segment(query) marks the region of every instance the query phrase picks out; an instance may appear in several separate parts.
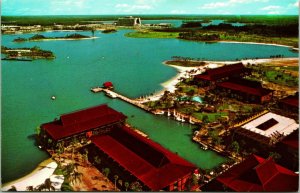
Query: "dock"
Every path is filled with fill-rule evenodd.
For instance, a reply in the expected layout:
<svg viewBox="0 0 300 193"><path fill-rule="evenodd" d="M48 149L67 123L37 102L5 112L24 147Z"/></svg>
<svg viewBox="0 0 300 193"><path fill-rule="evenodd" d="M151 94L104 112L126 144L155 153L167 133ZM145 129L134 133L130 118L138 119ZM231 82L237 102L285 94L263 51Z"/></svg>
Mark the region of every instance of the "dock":
<svg viewBox="0 0 300 193"><path fill-rule="evenodd" d="M94 87L96 88L92 88L91 91L95 93L102 92L104 92L106 95L111 97L112 98L117 98L122 100L128 103L138 107L146 111L151 112L151 109L146 106L142 104L138 101L133 99L131 99L125 96L108 89L103 88L99 87Z"/></svg>

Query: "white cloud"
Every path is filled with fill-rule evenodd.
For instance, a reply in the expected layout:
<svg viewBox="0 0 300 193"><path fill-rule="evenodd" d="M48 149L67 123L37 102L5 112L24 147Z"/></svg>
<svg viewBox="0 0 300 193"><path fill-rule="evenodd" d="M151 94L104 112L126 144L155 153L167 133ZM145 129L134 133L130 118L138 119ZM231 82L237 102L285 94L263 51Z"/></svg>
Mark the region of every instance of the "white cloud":
<svg viewBox="0 0 300 193"><path fill-rule="evenodd" d="M184 10L173 10L169 13L174 14L183 14L188 13Z"/></svg>
<svg viewBox="0 0 300 193"><path fill-rule="evenodd" d="M289 7L299 7L299 1L297 0L295 1L297 2L289 4Z"/></svg>
<svg viewBox="0 0 300 193"><path fill-rule="evenodd" d="M267 13L270 14L275 15L276 14L277 15L282 13L279 11L271 11Z"/></svg>
<svg viewBox="0 0 300 193"><path fill-rule="evenodd" d="M269 6L267 6L260 9L260 10L273 11L278 10L283 8L281 6L271 5Z"/></svg>
<svg viewBox="0 0 300 193"><path fill-rule="evenodd" d="M199 9L215 9L217 8L229 6L233 6L237 4L244 4L258 2L264 3L270 1L268 0L230 0L228 1L216 2L204 4L203 6L199 7Z"/></svg>
<svg viewBox="0 0 300 193"><path fill-rule="evenodd" d="M118 9L116 10L120 12L132 13L130 12L139 13L143 11L146 10L154 9L153 8L151 5L145 4L135 4L131 5L127 4L118 4L114 6Z"/></svg>
<svg viewBox="0 0 300 193"><path fill-rule="evenodd" d="M214 3L209 3L205 4L201 7L199 8L202 9L216 9L216 8L228 6L228 3L224 2L216 2Z"/></svg>

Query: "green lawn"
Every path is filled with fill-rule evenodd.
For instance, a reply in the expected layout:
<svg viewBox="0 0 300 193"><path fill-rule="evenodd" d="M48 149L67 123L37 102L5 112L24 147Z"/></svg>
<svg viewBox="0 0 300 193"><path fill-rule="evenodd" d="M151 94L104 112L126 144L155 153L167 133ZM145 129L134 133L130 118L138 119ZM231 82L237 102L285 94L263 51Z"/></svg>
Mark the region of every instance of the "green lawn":
<svg viewBox="0 0 300 193"><path fill-rule="evenodd" d="M225 116L229 114L226 112L219 112L217 113L193 113L192 116L200 120L204 119L203 118L203 116L207 115L208 119L209 122L213 122L215 121L222 116Z"/></svg>
<svg viewBox="0 0 300 193"><path fill-rule="evenodd" d="M177 38L179 33L177 32L158 32L146 31L144 32L140 31L136 31L134 32L130 32L124 35L127 37L138 38Z"/></svg>
<svg viewBox="0 0 300 193"><path fill-rule="evenodd" d="M290 86L297 86L298 84L298 78L293 77L287 74L274 70L269 70L271 71L266 71L266 77L268 81L273 82L277 84L285 85Z"/></svg>

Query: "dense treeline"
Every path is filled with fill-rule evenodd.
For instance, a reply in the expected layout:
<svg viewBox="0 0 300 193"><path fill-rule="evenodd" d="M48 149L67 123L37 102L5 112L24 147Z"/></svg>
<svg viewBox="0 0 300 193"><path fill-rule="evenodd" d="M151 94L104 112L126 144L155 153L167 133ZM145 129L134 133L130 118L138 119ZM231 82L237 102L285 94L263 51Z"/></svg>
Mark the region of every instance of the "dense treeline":
<svg viewBox="0 0 300 193"><path fill-rule="evenodd" d="M229 33L231 32L233 33L246 32L250 34L254 34L266 36L281 37L294 37L298 36L298 24L292 24L286 25L288 24L276 25L265 25L259 24L240 26L232 26L231 24L227 24L221 23L223 24L215 25L211 25L203 27L201 28L204 30L221 31L225 31Z"/></svg>
<svg viewBox="0 0 300 193"><path fill-rule="evenodd" d="M138 17L139 17L143 20L157 20L161 19L166 20L170 19L189 20L202 20L202 22L207 22L211 20L224 20L227 22L253 23L268 24L272 25L281 24L298 24L298 15L280 15L276 16L264 15L132 15ZM59 24L67 24L71 25L80 24L87 24L94 21L101 21L116 20L120 17L124 17L124 15L94 15L90 16L82 15L82 16L79 15L75 16L1 16L1 20L2 24L28 25L53 25L54 23Z"/></svg>
<svg viewBox="0 0 300 193"><path fill-rule="evenodd" d="M196 31L204 33L212 31L225 32L229 34L235 34L239 33L244 32L248 34L254 34L263 36L274 37L298 37L298 24L294 24L286 25L287 24L279 25L265 25L259 24L240 26L233 26L230 24L220 23L222 24L216 25L203 26L196 29L182 27L184 28L168 28L156 29L153 31L168 32L188 32L192 35L193 34L197 35Z"/></svg>

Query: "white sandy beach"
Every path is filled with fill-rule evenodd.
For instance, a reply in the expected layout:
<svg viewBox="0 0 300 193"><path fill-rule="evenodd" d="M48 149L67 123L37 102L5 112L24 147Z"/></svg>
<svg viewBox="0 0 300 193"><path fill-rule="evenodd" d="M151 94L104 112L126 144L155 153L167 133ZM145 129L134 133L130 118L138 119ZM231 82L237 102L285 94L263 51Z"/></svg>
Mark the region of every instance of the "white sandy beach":
<svg viewBox="0 0 300 193"><path fill-rule="evenodd" d="M296 47L286 45L278 44L267 43L251 42L247 42L231 41L219 41L217 42L226 43L233 43L242 44L240 43L245 44L250 44L265 45L275 46L286 47L291 48L299 51L299 48L294 48Z"/></svg>
<svg viewBox="0 0 300 193"><path fill-rule="evenodd" d="M63 180L63 177L57 177L56 175L52 175L55 170L57 166L57 163L51 159L49 159L39 164L39 165L34 171L27 175L17 180L2 185L1 190L5 191L9 190L12 186L16 186L17 191L26 191L26 187L31 186L35 187L43 183L44 183L45 179L50 178L52 182L55 182L54 188L59 189L61 184Z"/></svg>
<svg viewBox="0 0 300 193"><path fill-rule="evenodd" d="M163 95L165 91L170 91L168 92L174 93L176 89L175 85L179 83L181 78L188 78L189 75L192 75L199 74L203 73L205 68L215 68L223 66L225 64L233 64L238 62L242 62L244 65L249 63L250 64L268 63L268 62L284 60L294 60L299 58L264 58L260 59L251 59L236 61L203 61L209 63L205 66L187 67L172 65L167 65L169 66L177 69L178 73L176 76L169 80L161 84L163 87L163 89L157 92L150 96L148 96L142 99L138 99L139 102L142 103L146 102L159 100ZM188 75L187 73L192 70L196 71Z"/></svg>

